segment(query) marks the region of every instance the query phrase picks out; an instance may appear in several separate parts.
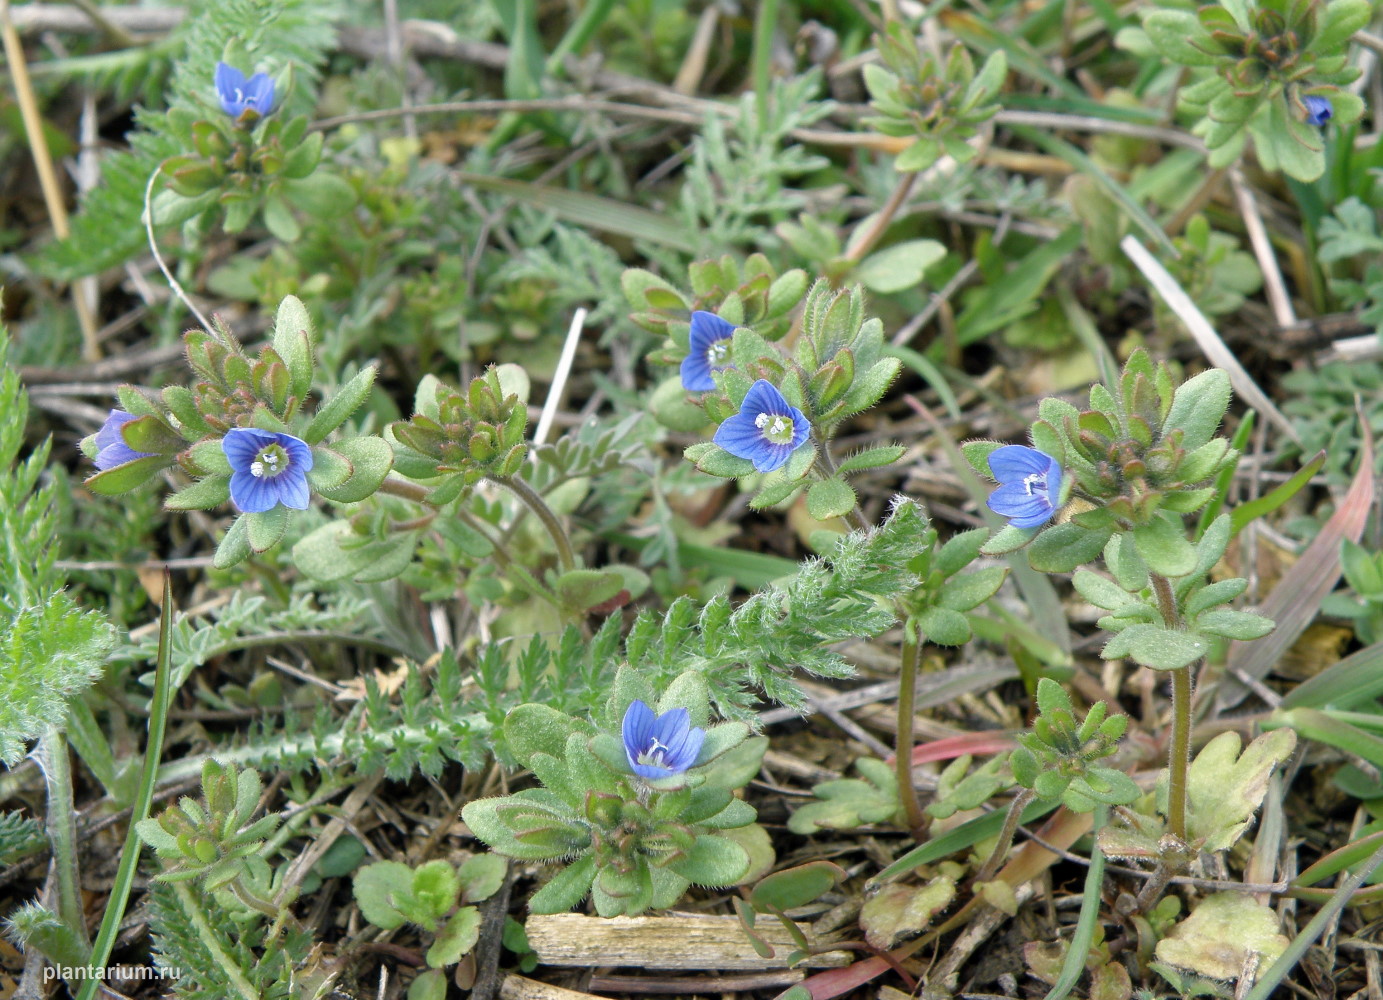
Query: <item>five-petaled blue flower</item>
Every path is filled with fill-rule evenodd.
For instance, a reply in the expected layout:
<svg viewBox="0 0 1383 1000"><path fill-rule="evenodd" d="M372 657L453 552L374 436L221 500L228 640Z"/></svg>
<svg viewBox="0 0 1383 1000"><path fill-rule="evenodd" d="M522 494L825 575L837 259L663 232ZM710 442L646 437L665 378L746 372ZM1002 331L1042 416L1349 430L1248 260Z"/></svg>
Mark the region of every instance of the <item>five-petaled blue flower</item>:
<svg viewBox="0 0 1383 1000"><path fill-rule="evenodd" d="M1055 512L1061 488L1062 469L1056 459L1038 450L1025 446L1009 445L997 449L988 456L991 472L1000 485L988 498L988 508L1007 518L1013 527L1024 529L1037 527L1047 522Z"/></svg>
<svg viewBox="0 0 1383 1000"><path fill-rule="evenodd" d="M273 79L265 73L256 73L247 79L242 71L224 62L218 62L214 76L215 86L223 111L237 121L246 111L253 111L256 117L268 115L274 107L275 87Z"/></svg>
<svg viewBox="0 0 1383 1000"><path fill-rule="evenodd" d="M291 435L254 428L231 428L223 438L222 447L231 466L230 495L233 502L241 511L258 513L270 510L280 503L291 509L307 509L309 501L309 489L306 476L314 461L310 447L302 440Z"/></svg>
<svg viewBox="0 0 1383 1000"><path fill-rule="evenodd" d="M697 310L692 313L690 325L690 352L680 365L681 382L686 390L694 392L704 392L716 388L710 373L728 367L730 343L735 327L727 321L709 311Z"/></svg>
<svg viewBox="0 0 1383 1000"><path fill-rule="evenodd" d="M758 472L770 472L783 466L795 450L805 442L810 433L810 425L803 413L788 402L777 388L766 380L760 379L747 392L739 412L725 420L717 430L713 438L714 443L732 455L749 460Z"/></svg>
<svg viewBox="0 0 1383 1000"><path fill-rule="evenodd" d="M654 780L682 773L694 765L702 747L706 735L704 729L690 726L688 709L676 708L658 715L642 700L634 700L627 709L622 722L622 736L629 764L637 775Z"/></svg>
<svg viewBox="0 0 1383 1000"><path fill-rule="evenodd" d="M1333 115L1333 107L1327 98L1319 96L1307 96L1302 99L1307 112L1306 122L1313 126L1323 126Z"/></svg>
<svg viewBox="0 0 1383 1000"><path fill-rule="evenodd" d="M98 452L93 460L98 470L105 471L140 458L149 457L154 454L136 451L128 445L123 436L122 430L125 424L137 419L136 415L119 409L112 409L103 425L95 436L94 442Z"/></svg>

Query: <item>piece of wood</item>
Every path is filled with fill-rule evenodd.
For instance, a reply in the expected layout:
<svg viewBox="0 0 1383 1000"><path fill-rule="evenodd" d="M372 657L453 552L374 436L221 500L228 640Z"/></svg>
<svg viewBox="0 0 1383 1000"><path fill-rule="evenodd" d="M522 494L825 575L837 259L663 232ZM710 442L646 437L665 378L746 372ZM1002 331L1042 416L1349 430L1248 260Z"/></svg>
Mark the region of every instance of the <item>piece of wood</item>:
<svg viewBox="0 0 1383 1000"><path fill-rule="evenodd" d="M594 997L598 1000L604 1000L596 995L568 989L544 983L513 974L508 974L502 982L499 993L501 1000L590 1000Z"/></svg>
<svg viewBox="0 0 1383 1000"><path fill-rule="evenodd" d="M574 967L633 966L650 969L731 970L762 970L786 967L787 956L796 949L789 935L776 919L760 917L755 930L775 949L775 956L766 960L754 951L736 916L595 917L572 913L530 916L524 925L530 946L543 964ZM801 967L830 968L848 965L854 959L845 951L831 951L807 957Z"/></svg>

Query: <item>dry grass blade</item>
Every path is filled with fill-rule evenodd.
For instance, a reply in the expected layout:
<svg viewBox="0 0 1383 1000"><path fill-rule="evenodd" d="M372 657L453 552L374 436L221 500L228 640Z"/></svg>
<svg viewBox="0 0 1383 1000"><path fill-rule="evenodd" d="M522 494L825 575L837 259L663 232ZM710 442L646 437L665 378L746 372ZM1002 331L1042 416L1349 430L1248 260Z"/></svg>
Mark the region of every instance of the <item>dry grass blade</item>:
<svg viewBox="0 0 1383 1000"><path fill-rule="evenodd" d="M1249 689L1237 679L1239 673L1260 681L1315 618L1322 599L1333 589L1341 574L1339 554L1342 539L1359 540L1374 499L1374 444L1367 420L1360 419L1363 441L1359 468L1350 488L1331 517L1295 564L1287 571L1261 606L1260 612L1278 623L1276 629L1264 638L1250 642L1236 641L1231 644L1227 659L1227 674L1222 681L1216 703L1221 711L1241 702Z"/></svg>
<svg viewBox="0 0 1383 1000"><path fill-rule="evenodd" d="M1191 333L1208 360L1228 373L1235 392L1249 405L1262 414L1293 441L1300 444L1301 440L1298 431L1263 392L1214 329L1208 320L1177 281L1132 235L1125 237L1120 244L1125 253Z"/></svg>

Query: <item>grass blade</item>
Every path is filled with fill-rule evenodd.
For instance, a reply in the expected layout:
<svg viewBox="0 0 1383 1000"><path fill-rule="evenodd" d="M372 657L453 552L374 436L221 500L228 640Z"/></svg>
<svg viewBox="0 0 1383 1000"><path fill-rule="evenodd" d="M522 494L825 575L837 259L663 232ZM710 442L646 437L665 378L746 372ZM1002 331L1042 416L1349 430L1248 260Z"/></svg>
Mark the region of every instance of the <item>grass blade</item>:
<svg viewBox="0 0 1383 1000"><path fill-rule="evenodd" d="M89 963L91 968L104 969L114 946L136 874L141 846L135 826L148 816L152 802L171 698L170 638L173 618L170 579L165 571L160 624L159 643L148 727L148 738L140 781L120 861ZM86 978L77 1000L92 1000L101 983L98 978Z"/></svg>

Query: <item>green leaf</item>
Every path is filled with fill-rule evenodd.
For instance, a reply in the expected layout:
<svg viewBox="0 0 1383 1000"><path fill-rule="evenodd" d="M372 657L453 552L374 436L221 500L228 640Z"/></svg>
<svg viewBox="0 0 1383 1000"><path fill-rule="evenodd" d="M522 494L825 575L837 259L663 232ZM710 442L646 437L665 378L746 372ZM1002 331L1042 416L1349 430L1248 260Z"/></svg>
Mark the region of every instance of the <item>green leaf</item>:
<svg viewBox="0 0 1383 1000"><path fill-rule="evenodd" d="M853 488L842 479L831 479L816 482L808 489L806 497L807 508L810 515L817 520L822 521L844 516L854 509L856 498Z"/></svg>
<svg viewBox="0 0 1383 1000"><path fill-rule="evenodd" d="M117 496L131 491L149 482L160 472L171 464L171 458L163 455L149 455L97 473L84 481L83 486L95 493L106 496Z"/></svg>
<svg viewBox="0 0 1383 1000"><path fill-rule="evenodd" d="M1008 572L1008 567L994 566L952 576L943 585L937 602L939 607L959 612L970 611L987 601L998 591Z"/></svg>
<svg viewBox="0 0 1383 1000"><path fill-rule="evenodd" d="M210 474L219 474L230 476L233 470L225 454L221 437L211 440L200 441L189 448L191 460L204 472Z"/></svg>
<svg viewBox="0 0 1383 1000"><path fill-rule="evenodd" d="M317 493L326 499L341 503L352 503L362 501L376 492L392 468L393 452L388 443L379 437L359 437L340 440L334 443L331 450L349 462L352 469L350 477L338 487L317 487Z"/></svg>
<svg viewBox="0 0 1383 1000"><path fill-rule="evenodd" d="M736 478L753 474L755 470L752 462L732 455L711 442L700 442L685 449L684 456L701 471L707 474L723 478Z"/></svg>
<svg viewBox="0 0 1383 1000"><path fill-rule="evenodd" d="M748 853L739 844L720 836L712 835L701 835L696 837L690 852L666 866L671 870L697 885L707 887L718 887L734 885L747 873L749 865Z"/></svg>
<svg viewBox="0 0 1383 1000"><path fill-rule="evenodd" d="M300 400L313 390L313 321L307 313L307 308L296 296L288 295L278 306L278 315L274 319L274 351L283 359L289 374L289 391Z"/></svg>
<svg viewBox="0 0 1383 1000"><path fill-rule="evenodd" d="M1180 669L1204 657L1211 645L1205 640L1184 632L1171 630L1159 625L1147 624L1136 624L1126 629L1111 640L1101 655L1107 659L1118 658L1111 654L1111 648L1122 641L1128 651L1118 655L1126 655L1141 665L1160 670Z"/></svg>
<svg viewBox="0 0 1383 1000"><path fill-rule="evenodd" d="M899 445L889 445L869 449L852 454L839 463L838 470L841 474L872 468L887 466L899 460L906 451L906 447Z"/></svg>
<svg viewBox="0 0 1383 1000"><path fill-rule="evenodd" d="M1143 17L1143 26L1148 38L1162 55L1173 62L1186 66L1213 66L1217 59L1196 44L1209 44L1210 39L1193 12L1179 10L1157 9Z"/></svg>
<svg viewBox="0 0 1383 1000"><path fill-rule="evenodd" d="M372 365L363 369L338 390L332 398L319 408L303 435L303 440L312 445L317 444L338 427L364 402L370 391L376 375L376 368Z"/></svg>
<svg viewBox="0 0 1383 1000"><path fill-rule="evenodd" d="M448 993L448 979L445 973L439 969L427 969L418 975L411 983L407 995L407 1000L446 1000Z"/></svg>
<svg viewBox="0 0 1383 1000"><path fill-rule="evenodd" d="M219 569L229 568L245 560L251 553L248 535L247 515L242 514L234 520L219 544L214 557L214 566Z"/></svg>
<svg viewBox="0 0 1383 1000"><path fill-rule="evenodd" d="M248 512L242 515L242 519L247 525L246 539L251 549L256 553L263 552L274 546L283 537L289 522L290 510L281 503L267 511L259 512Z"/></svg>
<svg viewBox="0 0 1383 1000"><path fill-rule="evenodd" d="M545 704L529 703L513 708L506 716L504 724L504 735L510 750L521 764L526 767L532 755L541 752L561 760L565 755L565 748L568 737L574 733L589 732L590 726Z"/></svg>
<svg viewBox="0 0 1383 1000"><path fill-rule="evenodd" d="M957 611L941 607L928 607L916 614L916 624L925 640L941 645L950 646L961 645L969 641L972 636L972 629L966 617Z"/></svg>
<svg viewBox="0 0 1383 1000"><path fill-rule="evenodd" d="M847 874L842 868L828 861L814 861L776 872L759 881L750 892L749 903L757 912L768 913L787 910L807 905L845 880Z"/></svg>
<svg viewBox="0 0 1383 1000"><path fill-rule="evenodd" d="M307 479L310 487L315 491L338 488L348 480L354 470L351 463L339 453L322 445L312 447L313 467L307 471Z"/></svg>
<svg viewBox="0 0 1383 1000"><path fill-rule="evenodd" d="M1195 630L1199 633L1246 641L1256 639L1266 635L1274 629L1276 623L1271 619L1259 615L1225 609L1205 612L1195 619Z"/></svg>
<svg viewBox="0 0 1383 1000"><path fill-rule="evenodd" d="M1002 555L1019 550L1025 546L1043 530L1043 526L1024 529L1017 528L1011 525L1007 525L995 533L980 549L981 554L993 556Z"/></svg>
<svg viewBox="0 0 1383 1000"><path fill-rule="evenodd" d="M1147 523L1136 526L1132 532L1136 550L1151 571L1166 577L1179 577L1192 573L1197 566L1198 556L1196 549L1186 538L1179 518L1173 519L1157 516Z"/></svg>
<svg viewBox="0 0 1383 1000"><path fill-rule="evenodd" d="M855 278L872 291L882 294L893 294L913 287L921 282L927 269L945 257L946 247L938 241L927 239L916 239L902 242L871 254L859 263L855 270Z"/></svg>
<svg viewBox="0 0 1383 1000"><path fill-rule="evenodd" d="M480 910L473 906L464 906L448 919L443 929L426 953L426 960L430 966L437 968L457 963L465 954L469 953L478 941L481 923Z"/></svg>
<svg viewBox="0 0 1383 1000"><path fill-rule="evenodd" d="M403 863L392 861L381 861L361 868L355 873L353 881L353 893L362 914L371 924L386 930L392 930L403 925L405 917L393 903L394 897L408 892L413 880L413 870Z"/></svg>
<svg viewBox="0 0 1383 1000"><path fill-rule="evenodd" d="M1111 534L1109 530L1092 530L1070 522L1046 529L1029 548L1029 561L1033 568L1041 572L1054 573L1070 572L1079 566L1092 561L1101 553Z"/></svg>
<svg viewBox="0 0 1383 1000"><path fill-rule="evenodd" d="M263 209L263 218L266 226L274 237L284 243L294 243L301 237L301 228L287 202L282 196L271 194L265 198Z"/></svg>
<svg viewBox="0 0 1383 1000"><path fill-rule="evenodd" d="M1163 424L1162 432L1164 436L1177 428L1184 432L1182 446L1189 454L1209 443L1221 423L1228 408L1232 393L1228 373L1218 368L1211 368L1195 376L1176 389L1172 405Z"/></svg>
<svg viewBox="0 0 1383 1000"><path fill-rule="evenodd" d="M588 855L573 862L562 870L532 896L529 902L530 912L537 914L549 914L567 912L580 903L590 891L596 872L596 860L594 855Z"/></svg>
<svg viewBox="0 0 1383 1000"><path fill-rule="evenodd" d="M210 509L229 502L229 475L210 475L194 482L190 485L166 497L164 501L164 509L173 510Z"/></svg>
<svg viewBox="0 0 1383 1000"><path fill-rule="evenodd" d="M1116 610L1138 602L1138 598L1103 576L1088 570L1079 570L1074 574L1072 582L1076 590L1088 602L1096 607L1108 610Z"/></svg>

